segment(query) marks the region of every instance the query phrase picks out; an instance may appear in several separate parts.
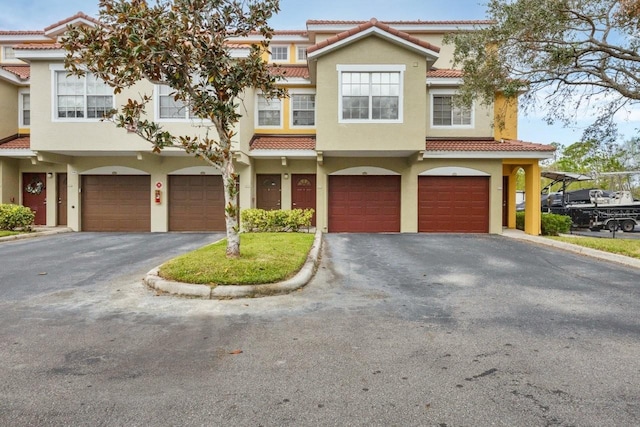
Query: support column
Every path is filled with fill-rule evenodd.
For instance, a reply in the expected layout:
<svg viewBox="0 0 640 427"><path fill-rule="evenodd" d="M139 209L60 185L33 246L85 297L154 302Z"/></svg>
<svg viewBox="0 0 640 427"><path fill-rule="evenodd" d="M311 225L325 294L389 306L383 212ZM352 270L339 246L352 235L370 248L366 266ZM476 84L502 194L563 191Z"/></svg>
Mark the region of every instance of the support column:
<svg viewBox="0 0 640 427"><path fill-rule="evenodd" d="M538 162L535 162L530 165L524 166L525 174L525 192L526 196L525 211L525 233L536 236L541 234L541 211L540 207L541 203L540 197L541 185L540 168Z"/></svg>
<svg viewBox="0 0 640 427"><path fill-rule="evenodd" d="M509 208L508 213L508 223L507 227L510 229L516 229L516 210L517 178L517 172L519 168L514 166L508 176L508 191L509 189L508 198L508 204Z"/></svg>

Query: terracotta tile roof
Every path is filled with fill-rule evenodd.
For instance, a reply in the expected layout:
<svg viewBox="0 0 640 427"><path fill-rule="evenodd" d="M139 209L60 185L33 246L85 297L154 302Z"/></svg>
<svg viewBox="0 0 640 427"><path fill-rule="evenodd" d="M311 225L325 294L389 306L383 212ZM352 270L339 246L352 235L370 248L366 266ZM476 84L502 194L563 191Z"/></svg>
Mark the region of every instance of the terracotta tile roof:
<svg viewBox="0 0 640 427"><path fill-rule="evenodd" d="M98 25L99 21L94 18L89 16L82 12L79 12L74 15L50 25L44 29L45 34L48 31L73 21L73 20L81 18L92 22Z"/></svg>
<svg viewBox="0 0 640 427"><path fill-rule="evenodd" d="M452 151L475 152L507 151L518 152L551 152L556 151L554 147L549 145L527 142L516 140L507 140L497 141L492 138L460 139L426 139L426 151Z"/></svg>
<svg viewBox="0 0 640 427"><path fill-rule="evenodd" d="M475 25L492 24L496 22L489 20L461 20L427 21L418 20L408 21L401 21L381 21L385 24L392 25ZM349 20L307 20L306 25L357 25L365 23L367 21Z"/></svg>
<svg viewBox="0 0 640 427"><path fill-rule="evenodd" d="M434 69L427 72L427 78L460 78L464 75L461 70L447 69Z"/></svg>
<svg viewBox="0 0 640 427"><path fill-rule="evenodd" d="M315 148L316 139L315 135L259 135L255 134L250 143L250 150L314 150Z"/></svg>
<svg viewBox="0 0 640 427"><path fill-rule="evenodd" d="M39 36L44 35L44 31L39 31L17 30L0 30L0 35L4 36L19 35L35 35Z"/></svg>
<svg viewBox="0 0 640 427"><path fill-rule="evenodd" d="M298 78L309 79L309 70L307 65L288 65L280 65L276 67L270 67L270 72L274 75L281 75L287 78Z"/></svg>
<svg viewBox="0 0 640 427"><path fill-rule="evenodd" d="M349 30L337 34L321 42L309 47L306 52L310 53L319 50L362 32L370 28L375 27L423 48L431 50L435 52L439 52L440 48L419 39L404 32L395 29L385 23L380 22L376 18L372 18L371 20L364 23L361 23Z"/></svg>
<svg viewBox="0 0 640 427"><path fill-rule="evenodd" d="M247 49L247 50L251 48L251 45L249 44L235 43L227 43L226 46L232 49Z"/></svg>
<svg viewBox="0 0 640 427"><path fill-rule="evenodd" d="M25 80L29 79L30 75L30 66L28 65L6 65L4 66L0 66L0 68L5 70L19 77L20 79Z"/></svg>
<svg viewBox="0 0 640 427"><path fill-rule="evenodd" d="M20 136L16 138L1 144L0 145L0 149L30 149L30 136Z"/></svg>
<svg viewBox="0 0 640 427"><path fill-rule="evenodd" d="M31 43L27 44L21 44L14 46L15 49L26 50L55 50L64 48L60 43Z"/></svg>

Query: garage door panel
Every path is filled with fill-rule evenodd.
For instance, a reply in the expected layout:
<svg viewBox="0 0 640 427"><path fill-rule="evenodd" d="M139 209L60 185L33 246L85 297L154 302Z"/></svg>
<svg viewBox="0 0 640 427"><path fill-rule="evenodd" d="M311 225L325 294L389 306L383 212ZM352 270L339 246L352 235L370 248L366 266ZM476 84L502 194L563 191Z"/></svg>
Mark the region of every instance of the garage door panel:
<svg viewBox="0 0 640 427"><path fill-rule="evenodd" d="M226 227L224 207L224 190L221 176L204 175L188 176L169 176L169 231L224 231Z"/></svg>
<svg viewBox="0 0 640 427"><path fill-rule="evenodd" d="M400 176L375 176L329 176L329 232L400 232Z"/></svg>
<svg viewBox="0 0 640 427"><path fill-rule="evenodd" d="M462 232L487 233L489 226L489 178L484 176L475 176L471 177L419 177L418 194L418 228L420 232Z"/></svg>
<svg viewBox="0 0 640 427"><path fill-rule="evenodd" d="M144 232L150 231L150 211L151 197L149 176L102 175L87 175L82 177L82 231L121 231Z"/></svg>

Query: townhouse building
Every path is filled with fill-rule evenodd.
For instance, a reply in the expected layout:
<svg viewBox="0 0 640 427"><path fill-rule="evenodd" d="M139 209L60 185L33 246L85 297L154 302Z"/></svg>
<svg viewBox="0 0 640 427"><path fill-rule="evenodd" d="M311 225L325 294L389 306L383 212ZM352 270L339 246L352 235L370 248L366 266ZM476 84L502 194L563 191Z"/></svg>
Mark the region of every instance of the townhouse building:
<svg viewBox="0 0 640 427"><path fill-rule="evenodd" d="M525 169L527 206L525 232L539 235L540 160L552 157L554 147L517 140L517 106L496 94L495 105L461 108L452 102L463 75L451 67L453 47L442 43L444 34L454 31L472 31L476 25L489 25L482 21L413 21L383 22L373 19L366 21L308 21L304 31L276 31L267 60L278 65L289 97L270 101L251 89L243 96L242 115L233 144L235 166L239 176L239 207L273 209L314 208L314 225L324 232L460 232L501 234L503 227L515 228L516 172ZM224 231L224 199L220 172L176 148L153 154L149 143L100 119L104 112L142 93L153 93L154 107L149 116L177 135L202 132L200 120L189 116L189 110L172 99L170 87L144 82L118 95L90 74L80 79L68 76L63 66L64 52L57 40L69 25L95 25L94 19L80 12L41 31L0 31L0 112L0 203L20 203L36 210L36 223L50 226L65 225L77 231ZM257 36L229 41L234 55L240 55L261 38ZM507 110L505 127L492 126L497 113Z"/></svg>

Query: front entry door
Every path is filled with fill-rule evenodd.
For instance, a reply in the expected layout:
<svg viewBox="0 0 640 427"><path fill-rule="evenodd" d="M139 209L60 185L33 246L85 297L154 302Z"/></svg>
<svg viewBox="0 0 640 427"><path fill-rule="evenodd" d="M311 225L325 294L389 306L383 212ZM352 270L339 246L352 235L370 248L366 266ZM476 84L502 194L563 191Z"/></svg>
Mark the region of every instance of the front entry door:
<svg viewBox="0 0 640 427"><path fill-rule="evenodd" d="M265 175L257 175L257 208L267 210L277 210L281 208L281 176L278 174L273 174Z"/></svg>
<svg viewBox="0 0 640 427"><path fill-rule="evenodd" d="M57 221L58 225L67 225L67 173L58 173L57 176L57 190L58 194L57 203Z"/></svg>
<svg viewBox="0 0 640 427"><path fill-rule="evenodd" d="M34 225L46 225L46 173L23 173L23 206L28 207L35 213Z"/></svg>
<svg viewBox="0 0 640 427"><path fill-rule="evenodd" d="M293 181L292 190L292 208L297 209L314 209L311 225L316 226L316 175L312 174L295 174L291 176Z"/></svg>

